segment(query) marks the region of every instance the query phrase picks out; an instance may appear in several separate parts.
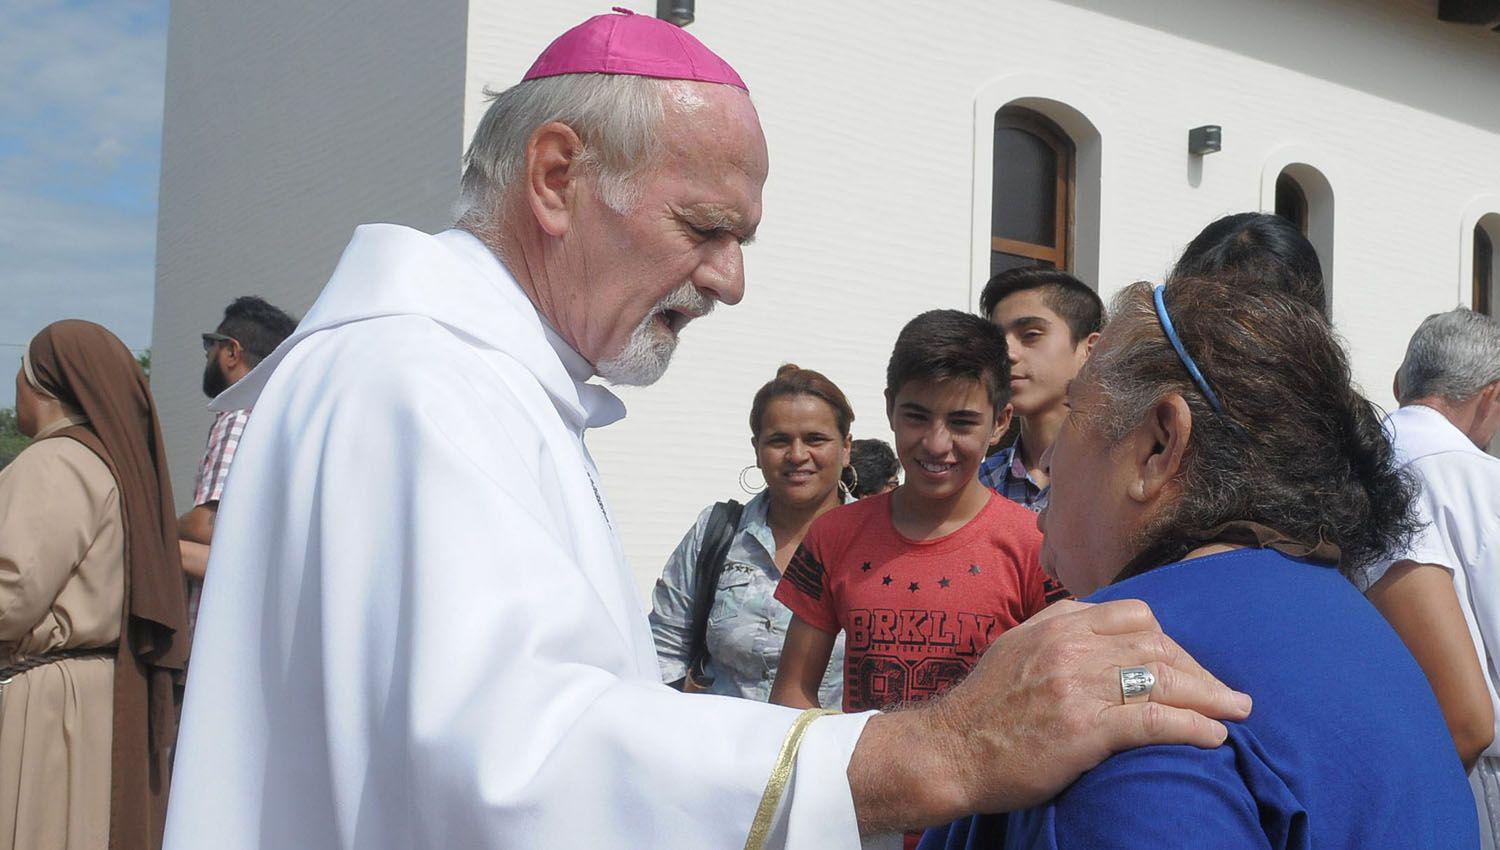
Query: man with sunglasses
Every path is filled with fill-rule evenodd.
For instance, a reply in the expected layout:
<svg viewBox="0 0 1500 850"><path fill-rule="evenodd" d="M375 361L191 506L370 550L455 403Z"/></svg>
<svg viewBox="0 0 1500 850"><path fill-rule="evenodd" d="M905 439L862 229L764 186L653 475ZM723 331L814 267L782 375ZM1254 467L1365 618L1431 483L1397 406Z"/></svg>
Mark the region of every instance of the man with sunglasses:
<svg viewBox="0 0 1500 850"><path fill-rule="evenodd" d="M244 296L234 300L226 309L224 317L214 332L201 334L206 360L202 381L203 392L211 400L242 378L264 357L270 353L295 329L297 321L282 310L255 296ZM250 411L243 409L216 413L194 484L194 507L179 518L179 534L183 569L194 581L190 604L195 614L198 586L205 573L215 518L227 475Z"/></svg>

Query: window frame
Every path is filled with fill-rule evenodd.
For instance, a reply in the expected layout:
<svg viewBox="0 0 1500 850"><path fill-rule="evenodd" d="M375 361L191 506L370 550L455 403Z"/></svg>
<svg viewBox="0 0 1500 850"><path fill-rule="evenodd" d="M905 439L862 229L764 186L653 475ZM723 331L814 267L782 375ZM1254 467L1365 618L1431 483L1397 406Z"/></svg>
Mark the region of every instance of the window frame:
<svg viewBox="0 0 1500 850"><path fill-rule="evenodd" d="M1073 233L1075 209L1076 147L1071 137L1054 122L1040 113L1024 107L1008 105L996 111L992 134L1002 129L1020 130L1039 139L1052 151L1056 162L1053 247L994 235L993 196L991 200L991 214L989 227L991 260L994 253L1051 263L1055 269L1072 272L1074 257ZM999 150L992 140L992 167L998 170L1000 166L994 159Z"/></svg>

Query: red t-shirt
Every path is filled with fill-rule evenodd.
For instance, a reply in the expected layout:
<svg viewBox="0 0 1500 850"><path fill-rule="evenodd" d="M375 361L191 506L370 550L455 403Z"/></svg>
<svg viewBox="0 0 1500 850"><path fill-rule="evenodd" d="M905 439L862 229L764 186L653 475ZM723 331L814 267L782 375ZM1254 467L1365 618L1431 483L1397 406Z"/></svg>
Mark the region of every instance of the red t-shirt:
<svg viewBox="0 0 1500 850"><path fill-rule="evenodd" d="M779 583L774 596L806 623L827 633L846 633L844 711L855 712L932 698L964 677L995 638L1045 607L1061 591L1040 569L1041 536L1032 512L994 493L976 517L953 533L933 540L913 540L900 535L891 521L891 495L886 493L836 508L814 522Z"/></svg>

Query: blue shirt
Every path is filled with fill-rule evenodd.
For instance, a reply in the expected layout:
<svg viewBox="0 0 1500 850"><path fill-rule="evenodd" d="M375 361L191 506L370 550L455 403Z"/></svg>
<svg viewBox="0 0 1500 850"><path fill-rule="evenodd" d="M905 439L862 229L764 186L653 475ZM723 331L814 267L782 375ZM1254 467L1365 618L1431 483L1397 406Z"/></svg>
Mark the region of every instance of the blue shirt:
<svg viewBox="0 0 1500 850"><path fill-rule="evenodd" d="M1222 681L1255 697L1254 711L1244 723L1230 723L1227 744L1211 751L1185 746L1152 746L1117 754L1089 772L1047 804L1004 816L976 816L926 834L921 848L1215 848L1296 848L1300 850L1459 850L1479 847L1476 813L1463 770L1431 690L1421 670L1383 619L1338 572L1261 549L1243 549L1166 566L1104 589L1086 601L1138 598L1149 602L1165 632Z"/></svg>

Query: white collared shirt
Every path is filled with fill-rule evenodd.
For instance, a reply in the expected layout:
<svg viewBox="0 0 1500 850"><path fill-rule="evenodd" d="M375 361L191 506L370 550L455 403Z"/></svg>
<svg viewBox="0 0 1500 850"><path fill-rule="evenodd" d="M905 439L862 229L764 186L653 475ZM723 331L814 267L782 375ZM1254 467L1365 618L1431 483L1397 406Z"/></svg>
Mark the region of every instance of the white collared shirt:
<svg viewBox="0 0 1500 850"><path fill-rule="evenodd" d="M1405 405L1390 415L1385 423L1399 462L1417 478L1421 488L1416 504L1417 517L1424 524L1407 549L1396 557L1355 572L1354 581L1365 592L1397 562L1405 560L1441 566L1452 572L1455 588L1489 688L1497 723L1497 737L1483 755L1500 757L1500 695L1494 651L1500 650L1500 525L1500 459L1483 452L1441 413L1423 405Z"/></svg>

